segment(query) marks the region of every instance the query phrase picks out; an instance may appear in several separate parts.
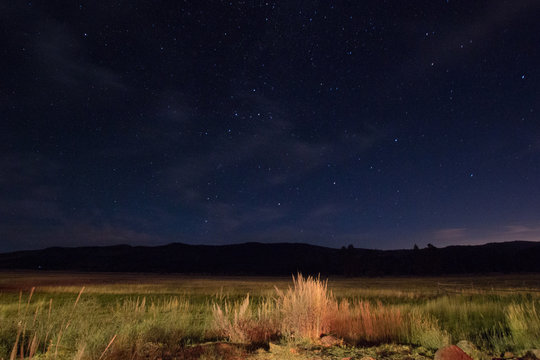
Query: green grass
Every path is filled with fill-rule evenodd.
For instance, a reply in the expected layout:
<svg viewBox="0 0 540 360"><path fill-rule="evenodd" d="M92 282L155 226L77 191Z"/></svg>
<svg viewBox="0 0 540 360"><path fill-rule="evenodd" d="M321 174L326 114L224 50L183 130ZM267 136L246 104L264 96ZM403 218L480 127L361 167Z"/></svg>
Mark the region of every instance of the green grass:
<svg viewBox="0 0 540 360"><path fill-rule="evenodd" d="M19 272L0 272L0 359L21 358L50 359L121 359L165 358L190 351L192 358L213 358L238 356L237 352L250 351L249 344L273 344L269 351L260 350L249 354L254 358L297 356L293 348L306 349L311 357L332 358L342 355L383 351L385 344L394 344L397 356L407 349L409 357L430 357L437 348L447 343L469 340L486 353L497 355L507 350L519 354L540 346L540 275L428 278L330 278L328 282L309 279L240 277L197 277L168 275ZM328 349L322 348L318 338L323 332L345 340L344 345ZM237 349L219 348L211 344L222 341L246 344Z"/></svg>

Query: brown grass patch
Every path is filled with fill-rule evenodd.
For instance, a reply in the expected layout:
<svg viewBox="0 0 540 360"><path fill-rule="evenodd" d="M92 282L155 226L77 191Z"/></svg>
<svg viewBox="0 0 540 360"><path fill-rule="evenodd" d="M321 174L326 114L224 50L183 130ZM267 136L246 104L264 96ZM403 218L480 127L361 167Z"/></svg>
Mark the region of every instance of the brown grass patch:
<svg viewBox="0 0 540 360"><path fill-rule="evenodd" d="M218 334L227 338L232 342L247 344L266 344L272 338L277 337L278 331L277 320L274 314L274 306L270 301L266 301L259 305L255 311L250 306L250 298L248 294L245 299L240 303L229 304L227 303L222 307L216 304L213 305L213 314L214 326Z"/></svg>
<svg viewBox="0 0 540 360"><path fill-rule="evenodd" d="M331 327L332 333L342 338L349 343L354 344L380 343L397 341L401 338L406 330L406 322L404 317L398 308L387 306L383 306L380 302L374 305L364 301L358 301L352 307L348 301L342 301L340 305L335 317L332 321Z"/></svg>
<svg viewBox="0 0 540 360"><path fill-rule="evenodd" d="M336 318L336 314L338 310L338 305L331 291L327 290L327 281L322 281L319 277L315 278L310 276L305 278L299 273L296 278L293 278L293 286L289 287L287 291L283 292L276 288L277 294L277 305L281 318L281 328L283 333L294 338L316 340L323 334L330 332L332 320Z"/></svg>

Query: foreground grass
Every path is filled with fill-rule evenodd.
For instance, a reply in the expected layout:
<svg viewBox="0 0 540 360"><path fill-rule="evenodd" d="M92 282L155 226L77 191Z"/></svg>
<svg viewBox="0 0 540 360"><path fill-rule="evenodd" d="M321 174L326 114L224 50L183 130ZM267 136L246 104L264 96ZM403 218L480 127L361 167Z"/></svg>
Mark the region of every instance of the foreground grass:
<svg viewBox="0 0 540 360"><path fill-rule="evenodd" d="M333 279L328 282L310 278L225 278L166 276L127 274L0 273L0 359L30 358L39 359L105 359L190 358L194 359L229 358L301 358L303 353L312 358L331 358L371 356L378 358L430 358L438 347L465 339L477 345L483 352L497 355L509 350L517 354L540 347L540 299L538 295L540 276L508 276L504 277L395 279ZM321 334L331 334L342 341L340 346L325 348ZM234 347L215 347L220 340L244 345Z"/></svg>

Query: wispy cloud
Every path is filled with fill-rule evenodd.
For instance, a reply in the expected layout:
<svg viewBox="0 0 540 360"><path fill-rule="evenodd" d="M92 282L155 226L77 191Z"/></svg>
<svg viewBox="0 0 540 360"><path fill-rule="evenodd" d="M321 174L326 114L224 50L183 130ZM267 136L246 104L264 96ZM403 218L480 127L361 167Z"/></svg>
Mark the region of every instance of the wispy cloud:
<svg viewBox="0 0 540 360"><path fill-rule="evenodd" d="M35 53L33 55L42 67L42 74L48 75L51 79L65 86L79 90L82 87L92 86L103 87L118 90L127 90L126 86L122 81L120 76L109 68L97 64L90 60L82 43L84 40L84 34L75 35L71 30L60 24L52 21L49 21L41 26L42 34L36 43L34 49Z"/></svg>
<svg viewBox="0 0 540 360"><path fill-rule="evenodd" d="M437 241L446 242L460 241L466 238L468 234L468 228L445 228L443 229L439 229L434 232L434 237Z"/></svg>
<svg viewBox="0 0 540 360"><path fill-rule="evenodd" d="M437 229L425 237L426 241L442 246L453 245L482 244L492 242L499 242L519 240L526 241L540 241L540 226L522 223L514 223L510 224L483 228L472 227L468 228L449 228Z"/></svg>
<svg viewBox="0 0 540 360"><path fill-rule="evenodd" d="M53 246L65 246L69 247L84 246L101 246L121 244L140 245L157 245L169 243L171 239L166 237L134 230L130 228L123 227L110 224L91 224L84 222L77 223L71 222L67 222L59 226L48 226L34 223L28 225L23 232L19 224L5 224L0 227L0 235L4 240L0 248L0 252L28 249L36 249Z"/></svg>
<svg viewBox="0 0 540 360"><path fill-rule="evenodd" d="M520 224L509 225L505 226L505 230L502 234L506 237L512 237L516 240L527 240L540 241L540 226L531 226Z"/></svg>

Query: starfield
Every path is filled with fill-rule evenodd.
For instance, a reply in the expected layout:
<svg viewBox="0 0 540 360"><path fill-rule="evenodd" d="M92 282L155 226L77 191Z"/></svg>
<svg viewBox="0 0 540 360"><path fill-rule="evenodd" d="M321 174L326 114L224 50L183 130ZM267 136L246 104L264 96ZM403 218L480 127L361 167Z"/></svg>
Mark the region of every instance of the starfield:
<svg viewBox="0 0 540 360"><path fill-rule="evenodd" d="M77 359L81 360L236 359L409 359L539 359L540 189L540 0L325 0L173 0L20 0L0 3L0 359Z"/></svg>

